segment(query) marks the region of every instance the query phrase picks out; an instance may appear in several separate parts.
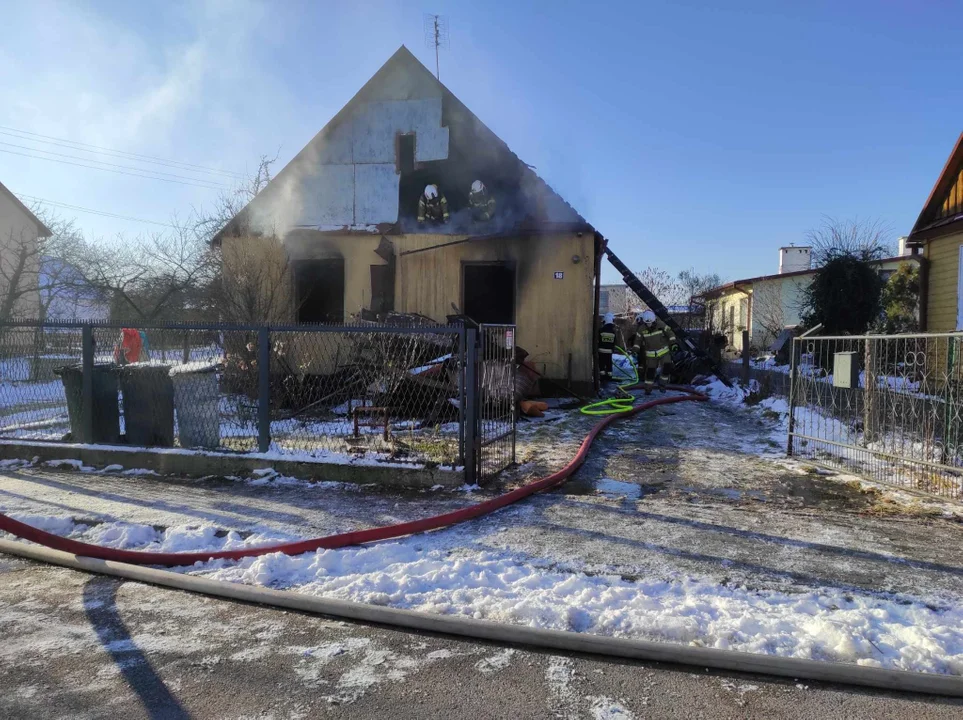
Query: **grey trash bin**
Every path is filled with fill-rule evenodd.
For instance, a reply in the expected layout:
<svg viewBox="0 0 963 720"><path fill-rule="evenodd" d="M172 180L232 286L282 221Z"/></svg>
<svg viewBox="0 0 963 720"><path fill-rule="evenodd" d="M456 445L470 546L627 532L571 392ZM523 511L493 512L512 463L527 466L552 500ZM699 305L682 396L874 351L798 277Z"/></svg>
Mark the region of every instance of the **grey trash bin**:
<svg viewBox="0 0 963 720"><path fill-rule="evenodd" d="M120 435L118 393L118 383L113 363L95 363L93 367L93 390L92 437L85 437L83 425L83 372L81 364L77 364L56 368L53 373L61 377L65 393L72 438L74 442L110 444L118 444Z"/></svg>
<svg viewBox="0 0 963 720"><path fill-rule="evenodd" d="M174 390L174 401L180 445L187 448L218 448L220 444L219 385L216 364L195 362L173 367L170 372Z"/></svg>
<svg viewBox="0 0 963 720"><path fill-rule="evenodd" d="M120 366L115 370L120 382L126 439L128 444L145 447L172 447L174 443L174 421L173 392L169 375L169 365L144 362Z"/></svg>

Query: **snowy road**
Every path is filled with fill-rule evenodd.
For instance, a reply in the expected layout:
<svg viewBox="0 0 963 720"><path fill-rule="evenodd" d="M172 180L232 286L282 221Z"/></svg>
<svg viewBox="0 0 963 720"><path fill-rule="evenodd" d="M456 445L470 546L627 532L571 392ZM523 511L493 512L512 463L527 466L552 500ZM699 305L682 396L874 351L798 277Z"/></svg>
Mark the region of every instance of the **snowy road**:
<svg viewBox="0 0 963 720"><path fill-rule="evenodd" d="M963 673L963 527L945 508L840 478L816 475L778 458L773 426L755 413L713 403L674 405L616 426L593 450L588 464L567 485L491 516L444 531L367 547L208 565L190 570L226 580L263 584L334 597L540 626L937 672ZM221 479L193 480L61 472L29 466L0 473L0 506L31 522L101 544L166 550L237 547L419 518L474 502L479 493L389 495L328 485L313 487L266 478L249 483ZM591 419L559 411L522 428L519 481L556 467L571 457Z"/></svg>
<svg viewBox="0 0 963 720"><path fill-rule="evenodd" d="M413 634L218 600L0 557L0 716L7 718L264 718L305 718L328 717L419 719L450 718L585 718L597 720L632 720L650 717L723 720L749 717L830 720L837 718L912 718L939 720L960 717L963 701L904 695L647 663L612 662L590 657L568 657L429 635Z"/></svg>

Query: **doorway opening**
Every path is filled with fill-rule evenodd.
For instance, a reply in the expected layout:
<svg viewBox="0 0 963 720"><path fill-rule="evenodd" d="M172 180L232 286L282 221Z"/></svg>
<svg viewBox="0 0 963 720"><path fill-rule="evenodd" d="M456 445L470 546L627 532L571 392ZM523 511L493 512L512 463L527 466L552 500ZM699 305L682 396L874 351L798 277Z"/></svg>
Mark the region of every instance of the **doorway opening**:
<svg viewBox="0 0 963 720"><path fill-rule="evenodd" d="M317 323L340 324L344 322L344 293L345 289L344 262L342 258L298 261L294 263L294 272L298 307L297 316L299 323Z"/></svg>
<svg viewBox="0 0 963 720"><path fill-rule="evenodd" d="M463 299L463 313L478 323L511 324L515 322L515 268L505 263L490 263L486 264L464 264Z"/></svg>

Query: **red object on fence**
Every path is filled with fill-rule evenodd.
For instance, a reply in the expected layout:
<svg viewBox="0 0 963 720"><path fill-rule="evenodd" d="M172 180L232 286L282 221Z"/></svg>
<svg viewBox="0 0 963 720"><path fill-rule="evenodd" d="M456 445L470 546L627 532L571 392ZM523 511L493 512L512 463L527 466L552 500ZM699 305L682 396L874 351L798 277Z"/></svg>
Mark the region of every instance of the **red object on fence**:
<svg viewBox="0 0 963 720"><path fill-rule="evenodd" d="M122 328L122 340L121 344L115 347L115 361L118 363L135 363L140 361L143 347L143 341L141 335L136 329L128 328Z"/></svg>
<svg viewBox="0 0 963 720"><path fill-rule="evenodd" d="M320 549L331 549L405 536L449 526L493 512L535 493L561 484L583 464L593 441L609 425L656 406L686 401L705 401L709 397L688 387L670 385L666 388L689 393L685 395L661 397L641 404L626 412L607 416L594 426L582 442L574 458L559 471L487 501L455 511L415 521L287 543L231 551L163 553L108 548L69 539L41 530L0 513L0 529L32 542L75 555L139 565L182 566L217 559L236 560L279 552L290 555L296 555Z"/></svg>

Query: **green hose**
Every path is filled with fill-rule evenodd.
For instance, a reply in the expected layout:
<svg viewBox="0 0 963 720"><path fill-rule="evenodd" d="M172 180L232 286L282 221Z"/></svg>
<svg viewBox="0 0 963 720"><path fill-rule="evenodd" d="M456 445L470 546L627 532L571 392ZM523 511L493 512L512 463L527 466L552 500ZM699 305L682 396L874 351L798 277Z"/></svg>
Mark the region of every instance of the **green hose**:
<svg viewBox="0 0 963 720"><path fill-rule="evenodd" d="M601 416L622 413L632 410L636 398L625 389L639 383L638 369L636 363L632 360L632 356L622 348L615 347L621 354L628 359L634 374L628 378L630 382L619 385L618 392L622 395L586 405L579 409L581 413L592 416Z"/></svg>

